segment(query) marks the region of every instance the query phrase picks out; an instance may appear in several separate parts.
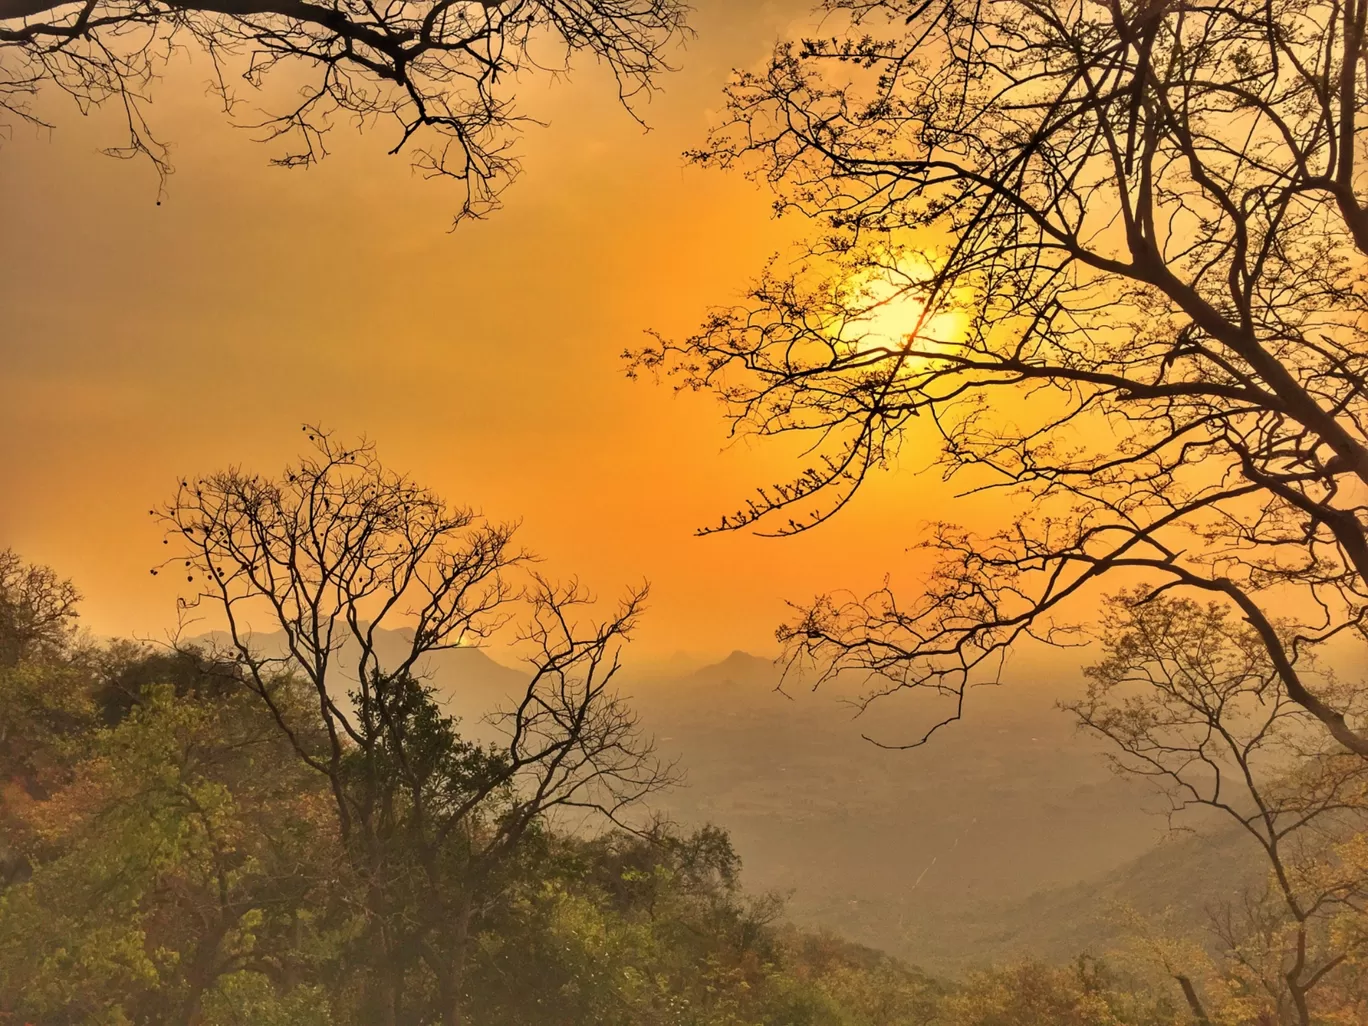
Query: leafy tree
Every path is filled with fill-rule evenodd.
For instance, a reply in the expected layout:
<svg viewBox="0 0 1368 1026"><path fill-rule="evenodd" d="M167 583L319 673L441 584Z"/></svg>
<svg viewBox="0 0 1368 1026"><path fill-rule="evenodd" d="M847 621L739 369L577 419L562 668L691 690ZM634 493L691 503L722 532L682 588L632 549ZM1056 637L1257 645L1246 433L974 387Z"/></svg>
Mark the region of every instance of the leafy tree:
<svg viewBox="0 0 1368 1026"><path fill-rule="evenodd" d="M518 169L507 136L522 119L514 107L512 84L529 71L568 66L573 55L584 55L610 68L625 105L652 89L666 66L666 51L684 33L686 6L674 0L418 0L380 7L355 0L279 0L245 3L235 0L5 0L0 5L0 112L43 126L31 102L40 89L67 95L82 112L109 103L125 112L127 141L107 151L117 156L149 158L163 178L171 171L167 150L146 120L150 91L178 49L190 48L208 57L212 71L211 88L230 116L245 102L238 89L260 96L272 79L295 87L282 98L266 97L269 113L235 120L287 148L274 162L287 167L310 165L326 155L325 136L337 120L389 125L391 151L412 150L416 166L427 175L454 178L466 187L462 215L486 212Z"/></svg>
<svg viewBox="0 0 1368 1026"><path fill-rule="evenodd" d="M881 1026L922 1026L934 1022L947 996L944 984L882 953L859 947L827 933L814 934L797 931L790 927L780 935L788 973L803 983L820 991L843 1024L877 1024Z"/></svg>
<svg viewBox="0 0 1368 1026"><path fill-rule="evenodd" d="M646 591L631 592L604 622L580 622L588 597L578 585L557 586L534 574L520 591L512 579L528 559L512 546L512 527L488 523L382 466L370 444L342 447L328 433L306 428L313 450L274 479L232 470L184 482L160 516L183 553L168 562L201 588L190 606L206 603L228 624L226 650L304 764L326 780L341 841L365 891L367 966L374 978L369 1007L374 1021L402 1024L435 1009L449 1026L463 1021L472 926L501 895L518 851L557 810L593 811L615 820L621 810L670 782L628 708L612 693L620 645L633 629ZM533 672L524 691L504 710L490 710L504 739L486 747L464 739L421 677L426 656L486 637L509 622L519 597L528 602L520 634ZM299 677L308 684L323 728L316 738L303 736L298 720L277 696ZM392 660L382 659L377 639L386 628L403 628L407 648ZM282 632L282 649L275 654L257 643L251 628L265 624Z"/></svg>
<svg viewBox="0 0 1368 1026"><path fill-rule="evenodd" d="M25 807L30 874L0 896L0 1007L47 1023L207 1023L206 1005L231 1009L244 990L316 1009L311 1021L324 1022L327 1004L319 988L304 985L309 960L303 935L317 932L330 908L324 894L336 872L324 793L294 757L259 704L221 663L124 652L122 666L95 687L91 707L112 692L132 701L105 706L113 721L71 739L65 751L72 764L61 787ZM127 685L139 677L149 678L133 693Z"/></svg>
<svg viewBox="0 0 1368 1026"><path fill-rule="evenodd" d="M61 580L51 569L24 563L13 550L0 550L0 887L24 875L30 868L22 852L27 831L21 810L63 781L68 761L62 748L69 737L89 728L95 715L88 696L93 669L87 647L80 644L75 628L77 593L70 581Z"/></svg>
<svg viewBox="0 0 1368 1026"><path fill-rule="evenodd" d="M940 471L969 490L1013 490L1021 515L988 537L939 523L926 541L941 557L924 596L902 603L890 592L819 599L780 631L797 655L883 675L886 691L910 688L957 695L998 675L1003 654L1024 637L1063 641L1104 581L1144 576L1155 588L1230 601L1255 629L1282 688L1348 750L1368 755L1368 733L1302 677L1301 658L1336 636L1364 641L1368 618L1368 397L1363 266L1368 244L1364 165L1366 7L1336 0L1111 0L1090 4L1007 0L825 0L821 37L779 46L765 69L735 77L724 118L697 160L747 170L772 186L778 207L819 225L804 261L770 268L741 308L719 310L694 337L635 353L635 368L669 368L684 386L716 392L737 430L808 436L814 463L721 521L716 529L804 530L831 517L905 445L934 445Z"/></svg>
<svg viewBox="0 0 1368 1026"><path fill-rule="evenodd" d="M930 1022L939 992L929 980L887 958L827 936L810 936L778 924L783 905L773 896L748 897L739 887L739 863L725 833L711 826L685 835L661 823L642 833L615 832L592 840L554 838L539 869L529 874L517 898L481 938L478 1021L491 1024L552 1023L562 1026L590 1022L631 1026L892 1026Z"/></svg>
<svg viewBox="0 0 1368 1026"><path fill-rule="evenodd" d="M30 661L59 654L71 645L79 595L71 582L60 578L49 568L26 563L11 549L0 550L0 668L13 668L23 661Z"/></svg>

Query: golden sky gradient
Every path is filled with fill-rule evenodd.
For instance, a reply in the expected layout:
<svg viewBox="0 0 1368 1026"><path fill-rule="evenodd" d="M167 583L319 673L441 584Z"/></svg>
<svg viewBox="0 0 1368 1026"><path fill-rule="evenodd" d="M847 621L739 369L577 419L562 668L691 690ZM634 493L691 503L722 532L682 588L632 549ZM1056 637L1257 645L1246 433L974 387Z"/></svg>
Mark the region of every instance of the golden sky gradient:
<svg viewBox="0 0 1368 1026"><path fill-rule="evenodd" d="M199 88L206 70L184 63L156 92L155 128L175 145L168 199L158 208L152 170L96 153L119 138L114 115L85 118L54 102L55 136L19 129L0 149L0 434L0 542L74 577L86 596L86 624L100 633L155 635L174 620L174 585L147 572L163 551L147 508L170 494L176 477L235 463L273 472L300 449L302 420L375 439L387 464L497 518L522 518L525 539L555 576L579 575L603 595L647 577L655 594L640 640L643 654L769 649L784 602L834 587L872 588L887 570L911 584L920 560L905 553L923 520L958 516L934 481L903 474L881 477L844 516L803 538L693 537L694 528L732 510L753 486L790 474L789 447L752 441L730 446L713 400L625 379L619 354L652 328L677 336L697 325L710 304L731 301L801 224L773 220L767 194L738 176L686 167L680 152L701 142L729 69L761 62L775 38L798 30L807 1L735 4L706 0L693 18L699 36L675 59L681 69L642 113L653 129L646 134L615 104L610 82L590 67L565 85L531 78L520 89L521 109L550 123L521 137L525 174L491 218L447 232L460 197L450 185L421 180L402 157L385 157L389 136L338 128L322 166L303 172L268 167L269 151L226 123Z"/></svg>

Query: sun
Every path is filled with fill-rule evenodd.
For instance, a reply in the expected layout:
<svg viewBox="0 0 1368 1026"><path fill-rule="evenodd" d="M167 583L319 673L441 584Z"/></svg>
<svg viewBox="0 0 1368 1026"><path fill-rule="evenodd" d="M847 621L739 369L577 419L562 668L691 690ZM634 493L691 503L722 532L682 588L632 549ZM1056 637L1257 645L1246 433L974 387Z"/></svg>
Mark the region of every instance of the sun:
<svg viewBox="0 0 1368 1026"><path fill-rule="evenodd" d="M934 353L949 352L963 345L969 334L970 318L967 310L952 303L939 303L937 309L928 312L925 272L919 274L900 268L879 267L876 273L850 283L849 292L835 335L852 356L886 353L891 357L911 358L914 363L922 362Z"/></svg>

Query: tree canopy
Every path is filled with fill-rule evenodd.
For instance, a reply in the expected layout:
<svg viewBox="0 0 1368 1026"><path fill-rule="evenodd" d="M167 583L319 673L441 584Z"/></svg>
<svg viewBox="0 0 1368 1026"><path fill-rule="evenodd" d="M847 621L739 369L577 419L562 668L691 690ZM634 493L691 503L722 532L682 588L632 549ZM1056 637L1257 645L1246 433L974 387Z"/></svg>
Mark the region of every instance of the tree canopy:
<svg viewBox="0 0 1368 1026"><path fill-rule="evenodd" d="M935 441L939 471L968 490L1016 490L1022 517L987 537L937 522L926 542L942 556L924 594L903 602L890 592L819 600L780 632L798 653L883 676L888 690L925 687L954 693L995 678L1004 652L1021 639L1068 640L1083 596L1136 580L1230 602L1258 633L1284 689L1347 749L1368 755L1368 733L1302 679L1303 656L1333 639L1368 637L1368 376L1364 268L1368 237L1364 168L1366 6L1361 3L1244 0L1108 2L826 0L823 36L779 45L765 70L736 76L725 114L697 161L745 170L771 186L779 210L812 219L815 233L798 267L771 266L742 307L720 309L695 336L633 353L636 369L667 369L686 387L715 391L738 430L809 436L815 461L714 528L802 532L838 513L878 467L893 464L919 424Z"/></svg>

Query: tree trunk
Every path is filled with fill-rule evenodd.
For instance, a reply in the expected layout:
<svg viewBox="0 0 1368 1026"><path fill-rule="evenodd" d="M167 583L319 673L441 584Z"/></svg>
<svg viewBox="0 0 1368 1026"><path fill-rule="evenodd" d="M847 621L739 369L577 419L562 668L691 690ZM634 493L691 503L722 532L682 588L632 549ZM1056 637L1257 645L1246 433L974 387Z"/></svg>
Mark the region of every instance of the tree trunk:
<svg viewBox="0 0 1368 1026"><path fill-rule="evenodd" d="M377 985L376 1003L380 1016L378 1026L400 1026L402 1010L403 969L387 924L382 922L379 927L381 955Z"/></svg>
<svg viewBox="0 0 1368 1026"><path fill-rule="evenodd" d="M176 1019L179 1026L197 1026L201 1018L201 1008L203 996L216 979L218 957L221 944L235 919L225 914L212 926L196 947L194 956L186 972L187 991Z"/></svg>
<svg viewBox="0 0 1368 1026"><path fill-rule="evenodd" d="M469 939L469 929L472 912L470 900L466 898L462 900L456 916L452 938L451 957L443 988L444 1008L443 1026L464 1026L463 989L466 957Z"/></svg>
<svg viewBox="0 0 1368 1026"><path fill-rule="evenodd" d="M1189 977L1182 975L1174 976L1181 988L1185 999L1191 1011L1198 1026L1210 1026L1210 1020Z"/></svg>

